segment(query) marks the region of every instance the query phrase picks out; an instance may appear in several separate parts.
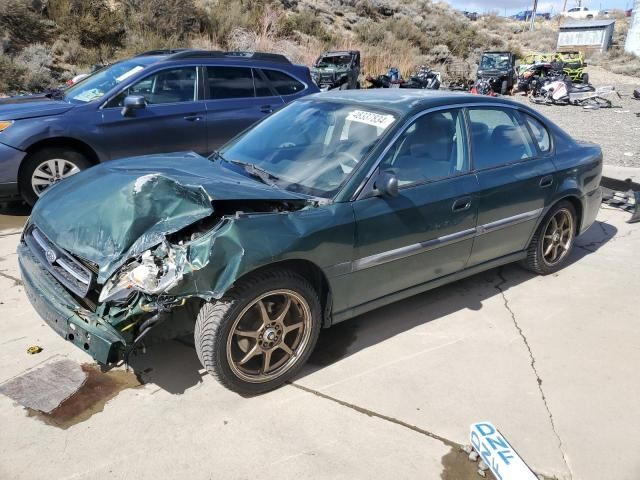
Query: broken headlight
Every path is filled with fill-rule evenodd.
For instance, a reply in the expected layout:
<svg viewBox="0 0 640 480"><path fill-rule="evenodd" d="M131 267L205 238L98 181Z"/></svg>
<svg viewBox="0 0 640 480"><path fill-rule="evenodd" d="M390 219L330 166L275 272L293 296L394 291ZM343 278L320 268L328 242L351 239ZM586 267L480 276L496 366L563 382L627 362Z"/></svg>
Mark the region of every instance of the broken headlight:
<svg viewBox="0 0 640 480"><path fill-rule="evenodd" d="M99 299L100 303L117 300L121 300L129 296L134 290L153 295L161 293L173 287L182 279L185 256L183 251L174 249L168 243L164 243L154 249L145 251L141 256L134 261L129 263L107 281L100 294Z"/></svg>

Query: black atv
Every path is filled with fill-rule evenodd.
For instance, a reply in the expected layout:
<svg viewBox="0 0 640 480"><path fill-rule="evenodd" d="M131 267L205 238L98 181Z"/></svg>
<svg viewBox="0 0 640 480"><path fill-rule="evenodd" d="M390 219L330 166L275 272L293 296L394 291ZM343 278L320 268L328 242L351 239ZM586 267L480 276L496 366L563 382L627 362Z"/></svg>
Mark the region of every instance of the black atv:
<svg viewBox="0 0 640 480"><path fill-rule="evenodd" d="M360 88L359 78L360 72L360 52L355 50L348 51L331 51L322 53L311 69L312 78L319 88L324 91L335 89L356 89Z"/></svg>
<svg viewBox="0 0 640 480"><path fill-rule="evenodd" d="M411 75L408 80L400 84L400 88L423 89L430 89L434 90L439 89L442 81L440 72L435 71L424 65L422 65L415 74Z"/></svg>
<svg viewBox="0 0 640 480"><path fill-rule="evenodd" d="M491 83L491 88L494 92L498 92L503 95L508 94L517 82L516 63L515 53L504 51L502 52L486 52L482 54L477 73L477 80L487 80Z"/></svg>

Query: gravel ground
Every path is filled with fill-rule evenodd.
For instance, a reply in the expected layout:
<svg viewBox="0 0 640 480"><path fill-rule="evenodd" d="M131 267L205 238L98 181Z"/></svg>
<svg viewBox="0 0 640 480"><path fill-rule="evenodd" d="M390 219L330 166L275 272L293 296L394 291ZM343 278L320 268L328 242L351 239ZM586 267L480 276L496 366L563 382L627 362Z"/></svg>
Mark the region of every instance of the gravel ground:
<svg viewBox="0 0 640 480"><path fill-rule="evenodd" d="M613 107L609 109L588 110L575 106L556 106L538 105L531 103L526 98L519 96L514 97L515 100L528 103L568 132L576 139L590 141L601 145L604 153L604 163L610 165L632 167L640 167L640 101L632 98L633 89L640 89L640 78L613 74L599 67L589 66L588 71L592 82L595 86L614 85L620 94L621 98L613 97Z"/></svg>

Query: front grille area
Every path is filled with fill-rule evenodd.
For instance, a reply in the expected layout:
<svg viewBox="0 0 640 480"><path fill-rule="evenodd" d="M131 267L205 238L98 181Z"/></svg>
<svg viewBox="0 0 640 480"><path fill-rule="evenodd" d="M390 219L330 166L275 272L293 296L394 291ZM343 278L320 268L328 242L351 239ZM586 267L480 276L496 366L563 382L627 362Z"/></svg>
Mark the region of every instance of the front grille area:
<svg viewBox="0 0 640 480"><path fill-rule="evenodd" d="M32 227L25 233L24 239L29 248L47 271L59 282L72 293L78 297L83 298L87 296L94 280L94 275L90 269L83 263L62 249L56 246L36 227Z"/></svg>
<svg viewBox="0 0 640 480"><path fill-rule="evenodd" d="M320 76L319 82L324 82L331 83L335 81L335 78L333 73L322 73Z"/></svg>

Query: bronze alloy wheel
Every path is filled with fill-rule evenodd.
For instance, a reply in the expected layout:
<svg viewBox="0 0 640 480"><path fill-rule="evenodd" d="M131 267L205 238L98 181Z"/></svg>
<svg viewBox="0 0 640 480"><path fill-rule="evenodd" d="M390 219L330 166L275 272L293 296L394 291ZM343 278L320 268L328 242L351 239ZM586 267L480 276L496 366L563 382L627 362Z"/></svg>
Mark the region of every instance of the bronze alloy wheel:
<svg viewBox="0 0 640 480"><path fill-rule="evenodd" d="M542 252L544 261L548 266L553 266L562 261L571 249L574 238L575 229L573 217L572 213L566 208L561 208L550 218L544 231L542 242Z"/></svg>
<svg viewBox="0 0 640 480"><path fill-rule="evenodd" d="M310 308L306 300L293 290L282 289L270 291L261 295L242 310L233 324L226 345L227 360L232 371L238 378L251 383L267 382L283 375L297 363L301 352L305 350L310 339L312 318Z"/></svg>

